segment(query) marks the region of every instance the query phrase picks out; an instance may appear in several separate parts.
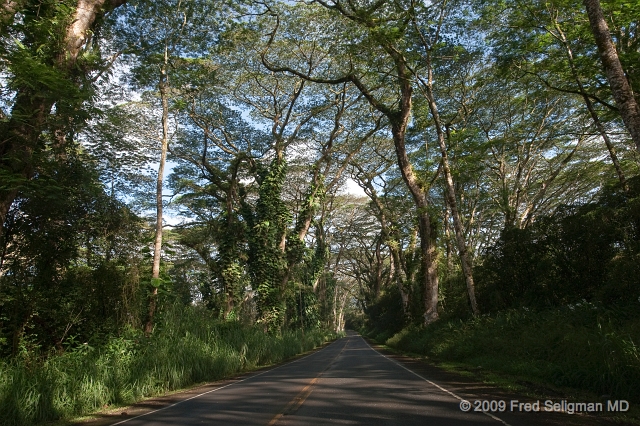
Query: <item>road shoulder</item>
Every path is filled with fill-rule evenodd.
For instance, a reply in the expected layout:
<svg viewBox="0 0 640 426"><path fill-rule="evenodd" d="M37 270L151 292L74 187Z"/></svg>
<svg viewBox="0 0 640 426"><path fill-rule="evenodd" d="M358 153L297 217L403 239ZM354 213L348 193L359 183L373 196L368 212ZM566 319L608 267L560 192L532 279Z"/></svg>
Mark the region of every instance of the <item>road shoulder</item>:
<svg viewBox="0 0 640 426"><path fill-rule="evenodd" d="M424 358L413 357L396 351L365 338L371 347L388 358L400 364L429 381L472 403L472 407L480 401L505 401L506 408L504 412L496 411L491 413L511 426L536 426L542 424L556 426L636 426L640 423L633 423L627 420L604 415L609 413L598 414L555 412L546 412L544 407L547 400L567 407L566 403L574 402L603 403L603 409L608 409L606 400L590 401L573 401L561 395L544 395L533 390L526 395L506 390L484 382L479 377L445 370ZM539 401L541 409L537 412L525 411L526 407L518 403L532 403ZM511 401L518 402L511 411Z"/></svg>

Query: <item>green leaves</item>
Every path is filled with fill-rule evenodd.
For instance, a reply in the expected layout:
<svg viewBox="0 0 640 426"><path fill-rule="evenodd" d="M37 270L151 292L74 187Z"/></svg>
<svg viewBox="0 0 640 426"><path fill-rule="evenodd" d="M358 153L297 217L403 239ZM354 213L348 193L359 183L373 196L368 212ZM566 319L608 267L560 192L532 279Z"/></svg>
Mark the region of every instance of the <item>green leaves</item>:
<svg viewBox="0 0 640 426"><path fill-rule="evenodd" d="M20 43L19 42L17 48L11 53L8 58L13 76L10 80L9 85L13 90L29 90L36 96L65 104L76 104L88 97L88 93L77 86L64 70L62 70L53 63Z"/></svg>
<svg viewBox="0 0 640 426"><path fill-rule="evenodd" d="M255 224L249 237L249 260L248 265L252 286L258 290L258 299L259 321L263 323L271 330L276 330L282 327L283 315L283 287L287 266L285 251L279 246L286 236L287 229L291 220L291 214L281 198L287 167L286 160L275 158L261 174L262 178L259 185L259 195L253 220Z"/></svg>

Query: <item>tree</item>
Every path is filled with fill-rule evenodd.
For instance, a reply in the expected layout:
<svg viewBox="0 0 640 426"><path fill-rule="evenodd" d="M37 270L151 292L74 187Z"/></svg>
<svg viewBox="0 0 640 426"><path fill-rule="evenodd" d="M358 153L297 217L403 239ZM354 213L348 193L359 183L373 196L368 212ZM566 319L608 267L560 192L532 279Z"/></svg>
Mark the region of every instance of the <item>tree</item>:
<svg viewBox="0 0 640 426"><path fill-rule="evenodd" d="M163 236L163 207L164 173L170 138L170 107L180 102L177 97L186 82L173 82L173 72L179 73L179 68L193 56L200 55L216 42L204 41L202 35L206 30L214 32L223 24L215 21L219 11L208 2L188 2L168 0L157 2L142 2L124 16L117 24L123 51L134 57L133 78L136 88L156 91L159 98L161 135L158 171L156 175L155 202L155 233L148 317L145 327L145 334L151 334L158 295L158 288L162 283L160 276L160 268Z"/></svg>
<svg viewBox="0 0 640 426"><path fill-rule="evenodd" d="M406 244L402 237L403 212L413 214L411 206L402 205L402 197L394 197L392 193L400 183L397 176L385 176L394 163L392 157L392 145L385 149L389 145L379 138L372 141L371 146L362 151L371 151L371 154L361 152L352 162L352 177L364 191L370 200L370 210L379 223L380 227L380 235L375 244L375 248L362 247L365 256L369 253L375 254L375 279L370 280L374 283L370 303L375 303L383 286L383 268L381 252L383 244L388 248L390 262L388 274L388 281L396 283L402 302L403 312L407 320L411 318L410 299L414 292L413 285L415 270L410 264L413 259L407 259L407 252L412 252L415 247L413 243ZM383 192L380 195L378 189Z"/></svg>
<svg viewBox="0 0 640 426"><path fill-rule="evenodd" d="M506 7L483 4L481 26L487 29L491 42L497 44L497 49L501 54L497 61L517 75L525 73L535 76L550 90L559 92L568 97L576 96L582 100L587 113L592 120L595 130L603 139L621 185L626 186L626 175L634 163L627 162L626 145L615 135L622 124L618 121L620 116L613 102L609 88L602 82L607 78L601 75L599 61L590 39L591 31L584 21L584 12L571 3L559 0L541 3L516 1L506 3ZM631 11L621 14L617 11L621 5L611 4L612 13L616 15L616 31L619 48L625 51L631 60L633 49L633 24L626 16L634 15Z"/></svg>
<svg viewBox="0 0 640 426"><path fill-rule="evenodd" d="M434 92L434 70L433 57L437 52L437 46L443 44L440 35L443 30L443 21L447 12L447 5L444 1L440 7L437 23L434 27L429 29L430 34L426 35L421 31L415 9L412 10L413 14L411 18L415 31L418 35L419 42L423 50L422 56L425 66L423 71L427 75L423 77L418 70L413 68L408 63L407 65L416 78L420 88L427 102L434 126L441 157L441 163L445 184L446 206L451 213L455 234L455 241L457 246L472 312L475 316L479 314L475 293L475 285L472 272L472 263L461 218L459 212L455 186L448 156L444 124L441 119L436 98ZM426 21L428 17L420 17Z"/></svg>
<svg viewBox="0 0 640 426"><path fill-rule="evenodd" d="M225 319L242 308L248 286L247 243L249 236L249 226L242 216L252 214L250 200L257 196L255 185L257 161L268 152L269 142L268 135L248 124L239 112L224 105L224 99L217 94L217 81L208 74L209 62L205 60L196 66L192 66L191 72L182 74L194 85L193 90L180 96L183 105L178 117L183 125L171 149L172 158L176 164L169 178L169 184L176 196L175 203L181 216L189 220L178 228L181 243L194 250L209 269L212 280L207 286L204 302L211 308L219 309ZM214 300L217 293L223 300Z"/></svg>
<svg viewBox="0 0 640 426"><path fill-rule="evenodd" d="M0 332L10 344L0 349L5 354L54 349L61 352L71 336L86 341L101 333L112 333L124 325L137 325L140 318L136 271L140 262L141 222L125 205L106 194L93 169L93 160L78 148L72 150L69 143L66 148L67 157L64 162L53 156L39 161L39 173L29 183L14 203L7 217L4 243L0 249L0 318L4 318Z"/></svg>
<svg viewBox="0 0 640 426"><path fill-rule="evenodd" d="M620 114L638 150L640 150L640 111L632 90L623 69L601 8L599 0L582 0L586 9L591 28L608 81L614 98L619 109Z"/></svg>
<svg viewBox="0 0 640 426"><path fill-rule="evenodd" d="M575 129L583 129L585 117L572 107L572 99L561 95L550 95L540 90L535 82L522 79L516 83L498 82L494 85L485 83L486 92L481 95L484 99L491 98L487 109L474 121L483 134L483 148L489 157L484 161L490 172L487 180L492 181L494 205L501 211L504 229L516 227L525 228L539 216L570 200L572 196L582 197L600 181L602 163L585 161L597 157L598 150L594 148L591 136ZM486 121L487 115L493 118ZM575 161L582 157L584 161Z"/></svg>
<svg viewBox="0 0 640 426"><path fill-rule="evenodd" d="M2 9L2 53L13 91L3 103L12 107L8 119L0 124L0 174L3 184L0 190L0 238L7 214L20 190L34 175L36 167L34 160L43 150L46 144L41 138L44 131L49 130L55 137L49 143L55 146L64 145L68 134L78 129L73 125L83 121L88 115L81 113L83 103L90 99L92 82L91 72L101 67L101 61L88 52L99 54L98 45L92 37L105 14L124 4L126 0L80 0L71 4L30 2L4 2ZM19 13L22 19L15 19ZM51 114L55 104L55 114Z"/></svg>
<svg viewBox="0 0 640 426"><path fill-rule="evenodd" d="M282 66L271 63L267 55L272 48L280 26L280 20L276 12L272 11L276 19L275 29L269 34L267 45L262 56L264 65L272 71L291 74L315 83L336 85L349 82L357 87L370 104L374 108L385 116L389 123L395 147L397 160L403 178L417 207L420 229L422 258L421 262L423 270L422 277L425 324L432 322L438 318L437 304L438 284L435 247L433 243L432 226L428 211L429 205L425 185L414 171L405 146L405 137L412 109L412 95L413 91L411 73L398 46L407 27L406 16L406 8L380 2L370 8L360 7L352 3L317 1L320 5L332 12L332 18L341 17L344 26L342 30L346 38L356 34L365 42L358 44L358 48L370 51L370 58L388 58L389 63L364 64L347 51L346 55L338 49L339 55L345 57L334 57L327 60L325 55L331 55L331 50L321 55L310 53L319 47L314 45L309 53L301 53L301 57L308 57L311 62L328 60L334 66L339 61L350 65L343 71L338 64L339 75L335 76L320 75L302 67ZM386 81L394 88L378 97L376 93L381 82L376 80L381 77L385 80L390 71L392 76L392 82ZM306 46L298 41L293 42L304 52ZM324 70L328 65L323 64L319 69ZM382 16L393 16L383 20ZM379 66L381 73L376 75ZM283 63L283 56L278 60Z"/></svg>

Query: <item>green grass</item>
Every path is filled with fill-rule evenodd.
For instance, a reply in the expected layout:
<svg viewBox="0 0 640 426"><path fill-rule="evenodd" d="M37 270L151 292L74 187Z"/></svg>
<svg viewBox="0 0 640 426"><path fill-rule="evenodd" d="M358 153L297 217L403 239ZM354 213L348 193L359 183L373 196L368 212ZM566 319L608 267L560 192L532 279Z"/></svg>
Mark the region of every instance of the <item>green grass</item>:
<svg viewBox="0 0 640 426"><path fill-rule="evenodd" d="M108 406L129 404L146 397L186 387L193 384L225 378L240 372L279 362L303 352L313 349L334 336L320 330L284 333L280 336L268 335L257 327L249 327L236 323L222 323L208 318L205 311L188 309L168 312L152 337L144 338L138 331L130 330L121 336L108 339L99 347L83 344L61 355L35 360L14 360L10 362L0 362L0 425L29 425L51 420L70 418L94 412Z"/></svg>
<svg viewBox="0 0 640 426"><path fill-rule="evenodd" d="M484 316L466 321L441 321L426 327L409 327L382 342L389 346L403 351L424 355L437 362L457 363L479 372L496 372L510 375L520 380L557 388L572 388L640 403L640 319L635 311L614 311L584 303L574 306L539 312L523 310L505 312L492 316Z"/></svg>

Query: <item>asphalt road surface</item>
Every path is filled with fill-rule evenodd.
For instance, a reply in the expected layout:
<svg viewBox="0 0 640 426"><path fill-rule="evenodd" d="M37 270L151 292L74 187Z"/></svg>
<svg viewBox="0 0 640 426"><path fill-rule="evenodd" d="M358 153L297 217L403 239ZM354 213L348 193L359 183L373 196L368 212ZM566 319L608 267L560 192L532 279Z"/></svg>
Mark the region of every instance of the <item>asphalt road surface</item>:
<svg viewBox="0 0 640 426"><path fill-rule="evenodd" d="M544 413L484 412L464 411L460 409L463 398L473 401L473 397L488 398L493 396L443 378L440 384L428 379L432 374L416 373L395 360L376 351L360 336L352 332L347 336L332 343L321 350L283 365L227 383L159 409L111 423L112 425L137 426L198 425L253 425L268 426L337 425L401 425L466 426L475 425L514 426L551 425L600 424L599 419L568 415L563 413ZM414 368L411 362L401 361Z"/></svg>
<svg viewBox="0 0 640 426"><path fill-rule="evenodd" d="M158 410L119 421L112 424L130 426L203 425L278 425L282 426L305 425L428 425L447 426L486 425L511 425L497 416L480 412L463 412L460 408L460 398L448 390L411 371L372 349L364 339L351 332L347 337L337 340L323 349L289 363L226 385Z"/></svg>

